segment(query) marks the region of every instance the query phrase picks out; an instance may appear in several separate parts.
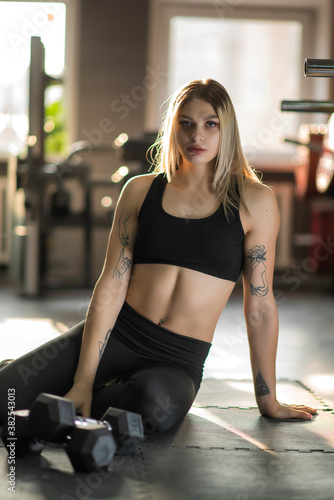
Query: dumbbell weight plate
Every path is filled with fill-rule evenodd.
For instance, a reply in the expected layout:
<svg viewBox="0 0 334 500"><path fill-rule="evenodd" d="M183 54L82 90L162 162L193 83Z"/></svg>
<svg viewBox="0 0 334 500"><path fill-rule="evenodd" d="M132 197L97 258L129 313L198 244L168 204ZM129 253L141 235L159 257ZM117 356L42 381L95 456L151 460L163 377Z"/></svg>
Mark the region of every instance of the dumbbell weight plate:
<svg viewBox="0 0 334 500"><path fill-rule="evenodd" d="M116 441L118 449L117 453L129 454L133 452L144 438L144 433L142 419L141 415L131 412L115 408L109 407L103 416L101 420L108 422L111 426L113 435Z"/></svg>
<svg viewBox="0 0 334 500"><path fill-rule="evenodd" d="M108 427L102 427L97 424L89 424L75 427L69 436L65 449L75 471L80 472L92 472L102 468L108 467L111 463L117 448L116 443Z"/></svg>
<svg viewBox="0 0 334 500"><path fill-rule="evenodd" d="M46 442L61 443L65 441L67 436L75 426L75 407L73 401L61 397L45 393L41 393L36 399L30 410L30 417L29 417L31 432L37 439Z"/></svg>

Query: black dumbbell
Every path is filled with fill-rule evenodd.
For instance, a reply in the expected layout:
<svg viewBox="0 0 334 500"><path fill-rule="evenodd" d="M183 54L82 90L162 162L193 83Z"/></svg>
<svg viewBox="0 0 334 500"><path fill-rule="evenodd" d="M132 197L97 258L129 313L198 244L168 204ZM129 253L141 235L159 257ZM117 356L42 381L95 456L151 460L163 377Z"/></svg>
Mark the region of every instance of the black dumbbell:
<svg viewBox="0 0 334 500"><path fill-rule="evenodd" d="M51 420L61 418L65 424L64 432L48 436L39 431L37 437L31 425L31 410L22 410L12 413L15 418L15 431L5 425L1 434L2 440L9 454L12 453L17 457L38 456L46 444L56 445L64 448L76 472L90 472L107 467L111 464L117 446L111 432L111 428L109 424L90 419L86 422L75 422L75 411L74 404L69 400L65 400L66 404L61 400L65 399L52 396L40 395L35 402L44 401L44 407L48 408ZM40 426L48 427L48 418L44 422L40 421ZM43 417L48 417L44 411Z"/></svg>
<svg viewBox="0 0 334 500"><path fill-rule="evenodd" d="M89 423L84 426L75 426L67 438L65 448L67 454L76 472L90 472L108 467L111 463L117 448L115 441L111 433L111 429L101 425L98 423Z"/></svg>
<svg viewBox="0 0 334 500"><path fill-rule="evenodd" d="M109 407L101 418L102 421L108 422L111 426L113 435L117 444L117 453L127 454L132 453L144 439L144 432L142 418L139 414L115 408Z"/></svg>
<svg viewBox="0 0 334 500"><path fill-rule="evenodd" d="M105 413L100 421L77 416L75 414L75 409L73 403L68 399L43 393L41 393L32 406L30 412L30 426L32 434L40 441L62 442L73 426L82 427L88 424L97 423L102 426L108 427L116 441L118 453L132 453L135 449L144 438L142 419L140 415L135 413L110 407Z"/></svg>

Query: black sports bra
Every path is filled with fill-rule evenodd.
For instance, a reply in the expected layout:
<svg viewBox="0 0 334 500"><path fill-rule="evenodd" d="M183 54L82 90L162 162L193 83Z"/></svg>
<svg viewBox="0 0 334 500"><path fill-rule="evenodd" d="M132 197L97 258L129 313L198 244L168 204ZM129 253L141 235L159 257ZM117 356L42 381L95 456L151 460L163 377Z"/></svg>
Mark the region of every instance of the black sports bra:
<svg viewBox="0 0 334 500"><path fill-rule="evenodd" d="M169 214L162 209L162 198L168 180L163 173L154 178L140 210L138 220L138 231L134 247L133 263L163 263L191 269L220 278L236 282L242 269L244 233L238 210L234 212L229 221L226 219L222 205L210 216L198 219L180 218Z"/></svg>

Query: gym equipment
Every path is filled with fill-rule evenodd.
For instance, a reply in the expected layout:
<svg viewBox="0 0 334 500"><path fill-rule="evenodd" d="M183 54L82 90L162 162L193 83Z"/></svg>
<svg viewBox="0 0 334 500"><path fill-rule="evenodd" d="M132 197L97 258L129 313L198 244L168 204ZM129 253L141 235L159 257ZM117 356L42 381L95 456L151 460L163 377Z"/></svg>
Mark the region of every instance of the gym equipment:
<svg viewBox="0 0 334 500"><path fill-rule="evenodd" d="M15 417L15 431L11 430L6 425L3 429L1 437L9 455L12 453L17 457L27 457L38 456L44 448L45 444L64 448L73 467L76 472L92 472L109 466L116 451L116 444L111 432L111 427L96 421L87 422L82 425L79 424L71 428L69 432L64 434L62 440L54 441L47 439L42 442L35 437L31 431L30 410L21 410L14 413Z"/></svg>
<svg viewBox="0 0 334 500"><path fill-rule="evenodd" d="M299 198L308 198L317 195L316 181L317 171L317 167L321 153L322 155L324 134L319 132L311 131L312 128L311 124L308 128L309 142L304 142L294 139L285 138L284 142L295 144L302 147L298 151L298 156L300 159L300 164L297 165L294 170L296 193Z"/></svg>
<svg viewBox="0 0 334 500"><path fill-rule="evenodd" d="M45 73L44 69L45 61L45 49L40 37L31 36L31 59L29 77L29 129L27 143L27 159L18 160L16 176L16 189L24 190L24 203L21 208L25 218L22 222L27 229L23 244L19 243L19 262L15 262L12 255L11 265L12 271L17 273L16 269L20 267L20 271L16 277L20 283L20 291L23 295L36 296L40 294L47 266L46 243L48 229L53 223L58 226L61 224L70 227L82 227L84 231L84 286L90 286L90 271L92 223L91 216L91 194L92 184L89 176L90 172L90 165L84 163L82 157L79 162L71 161L70 156L58 164L46 164L45 160L44 141L45 137L44 126L44 109L45 91L48 86L61 83L62 78L53 78ZM85 200L85 208L81 214L69 214L69 200L64 192L62 181L67 178L73 178L80 182ZM45 194L49 186L55 184L57 189L55 196L52 200L52 217L47 217L45 210ZM90 150L97 150L90 143ZM109 145L109 151L114 149Z"/></svg>
<svg viewBox="0 0 334 500"><path fill-rule="evenodd" d="M144 438L143 426L141 416L138 414L114 408L108 408L100 421L76 416L73 402L65 398L44 393L41 393L32 405L30 412L30 426L33 436L40 441L62 442L68 433L76 426L83 427L91 423L97 423L101 426L107 427L111 432L117 444L117 451L120 453L131 453L139 444Z"/></svg>
<svg viewBox="0 0 334 500"><path fill-rule="evenodd" d="M144 438L144 431L141 416L138 414L110 407L102 417L102 421L108 422L111 426L113 435L117 445L117 453L128 454L133 452Z"/></svg>
<svg viewBox="0 0 334 500"><path fill-rule="evenodd" d="M327 125L327 130L323 140L323 146L321 156L318 163L316 174L316 188L319 193L325 193L329 195L334 195L334 112L330 118Z"/></svg>
<svg viewBox="0 0 334 500"><path fill-rule="evenodd" d="M307 159L304 153L300 152L299 155L302 159L302 164L295 169L295 173L297 185L297 190L300 196L313 196L319 194L334 195L334 112L330 118L325 129L325 133L312 133L310 125L309 138L309 142L305 143L297 139L285 138L284 142L294 144L309 149L309 154Z"/></svg>
<svg viewBox="0 0 334 500"><path fill-rule="evenodd" d="M318 152L316 153L321 153L322 149L322 146L313 140L310 140L310 141L306 143L302 142L299 140L298 139L284 138L284 142L300 146L303 146L307 148L311 151Z"/></svg>
<svg viewBox="0 0 334 500"><path fill-rule="evenodd" d="M304 66L304 75L308 77L334 77L334 59L305 59Z"/></svg>
<svg viewBox="0 0 334 500"><path fill-rule="evenodd" d="M281 100L281 111L285 112L289 111L298 112L317 112L330 113L334 112L334 101L329 101L307 100Z"/></svg>
<svg viewBox="0 0 334 500"><path fill-rule="evenodd" d="M20 457L38 456L42 451L45 444L56 446L60 446L64 448L75 470L79 472L89 472L109 466L116 452L124 454L132 453L144 438L143 426L141 416L138 414L114 408L109 408L102 417L103 421L76 416L74 404L71 400L50 394L41 393L34 402L30 410L20 410L13 413L15 417L15 424L9 424L3 428L1 435L2 441L10 454L10 446L15 446L15 456Z"/></svg>
<svg viewBox="0 0 334 500"><path fill-rule="evenodd" d="M24 187L25 193L25 201L26 219L25 223L28 229L29 238L26 238L25 244L23 274L23 283L22 290L24 294L31 295L37 294L40 286L40 277L41 247L40 228L42 221L43 201L41 195L41 187L39 179L44 161L44 91L48 85L60 83L62 79L55 79L44 73L45 49L40 37L33 36L31 39L31 61L29 75L29 116L28 149L27 159L26 163L21 166L21 172L18 172L20 187Z"/></svg>
<svg viewBox="0 0 334 500"><path fill-rule="evenodd" d="M334 101L308 100L281 100L281 111L308 112L315 112L332 113L328 122L325 135L310 133L310 139L308 144L301 143L297 140L285 139L285 142L294 143L298 145L305 146L309 149L310 153L309 165L305 165L305 168L298 170L303 172L300 177L302 188L300 191L304 194L323 194L332 195L334 192ZM334 77L334 59L305 59L304 66L304 74L308 77Z"/></svg>
<svg viewBox="0 0 334 500"><path fill-rule="evenodd" d="M116 451L116 444L111 433L111 429L98 423L86 423L84 427L77 426L73 428L70 434L66 439L66 445L65 449L75 471L80 472L91 472L95 470L107 467L111 464L114 455Z"/></svg>

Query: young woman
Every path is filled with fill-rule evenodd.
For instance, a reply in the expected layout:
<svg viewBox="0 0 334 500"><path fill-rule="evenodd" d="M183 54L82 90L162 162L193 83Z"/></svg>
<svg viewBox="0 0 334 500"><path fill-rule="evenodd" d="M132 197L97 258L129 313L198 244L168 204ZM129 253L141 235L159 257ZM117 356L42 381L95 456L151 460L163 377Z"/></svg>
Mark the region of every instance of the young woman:
<svg viewBox="0 0 334 500"><path fill-rule="evenodd" d="M141 413L146 433L165 430L181 422L191 406L201 383L204 362L208 354L217 322L241 272L243 278L244 304L256 398L261 414L273 418L310 418L317 410L301 405L284 405L277 402L275 390L275 364L278 330L277 312L272 287L276 239L279 227L279 214L275 198L271 190L262 184L249 166L242 151L234 108L227 92L218 82L210 79L191 81L173 96L157 141L154 173L132 178L124 187L118 201L102 274L96 284L85 320L67 333L17 360L1 370L1 420L5 419L7 388L15 388L17 408L29 407L40 391L50 392L71 398L81 415L99 418L110 405Z"/></svg>

